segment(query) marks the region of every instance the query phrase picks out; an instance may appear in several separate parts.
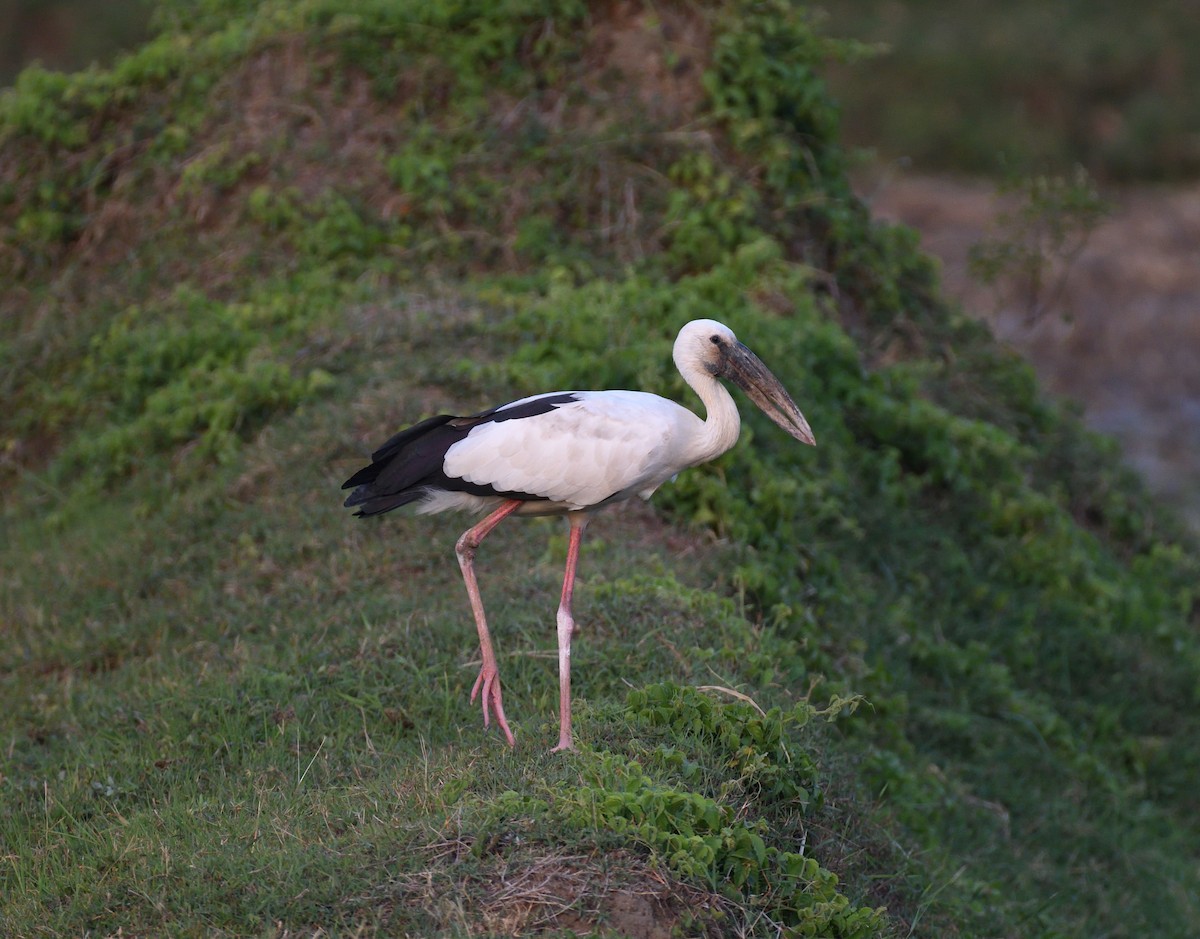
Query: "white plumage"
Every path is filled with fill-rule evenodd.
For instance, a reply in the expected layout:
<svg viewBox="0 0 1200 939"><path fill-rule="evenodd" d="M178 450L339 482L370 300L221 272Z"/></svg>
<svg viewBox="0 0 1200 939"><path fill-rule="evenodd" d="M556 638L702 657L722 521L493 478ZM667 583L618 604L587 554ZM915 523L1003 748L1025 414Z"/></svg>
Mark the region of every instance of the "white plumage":
<svg viewBox="0 0 1200 939"><path fill-rule="evenodd" d="M580 539L591 513L610 503L637 496L647 500L657 488L686 468L711 460L734 445L741 425L734 401L718 379L735 381L772 420L799 441L814 443L809 424L778 381L726 326L711 320L696 320L682 327L672 354L680 373L706 406L705 420L674 402L649 393L633 391L554 392L523 398L467 418L441 414L400 432L373 454L372 463L352 476L343 486L354 489L345 504L359 507L358 515L376 515L410 503L420 513L462 509L492 512L458 540L457 551L479 632L483 665L471 699L482 689L485 726L492 710L510 745L514 741L503 712L498 672L473 568L475 548L506 515L567 515L571 528L566 575L558 615L560 658L560 737L557 749L571 749L570 676L571 600Z"/></svg>
<svg viewBox="0 0 1200 939"><path fill-rule="evenodd" d="M543 514L587 509L634 495L647 498L665 481L696 461L688 448L700 435L704 422L674 402L641 391L569 392L574 400L557 404L549 411L527 419L478 425L445 452L444 469L446 475L505 491L534 493L550 505L527 504L528 509Z"/></svg>

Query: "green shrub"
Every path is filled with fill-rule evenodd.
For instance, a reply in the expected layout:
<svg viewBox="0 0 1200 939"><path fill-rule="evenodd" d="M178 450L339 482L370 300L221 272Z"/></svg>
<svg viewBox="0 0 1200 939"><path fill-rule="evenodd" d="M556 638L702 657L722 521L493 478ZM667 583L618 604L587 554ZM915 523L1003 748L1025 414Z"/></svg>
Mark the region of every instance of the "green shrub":
<svg viewBox="0 0 1200 939"><path fill-rule="evenodd" d="M77 380L55 395L51 409L64 426L83 418L88 423L63 450L57 473L66 478L82 472L93 481L108 482L135 469L145 459L193 443L197 457L229 460L237 451L238 443L276 413L288 410L331 386L331 376L319 367L303 372L279 357L281 351L264 330L301 328L314 311L276 300L236 303L219 303L188 287L177 290L166 313L134 306L115 317L106 331L94 338Z"/></svg>
<svg viewBox="0 0 1200 939"><path fill-rule="evenodd" d="M545 797L508 791L491 801L488 810L494 821L548 812L569 829L591 832L611 842L639 844L675 876L707 886L777 924L782 936L830 936L859 939L880 934L885 911L854 904L839 890L839 878L802 850L788 849L797 808L803 813L819 803L814 764L795 734L818 712L808 704L762 714L745 702L719 702L695 689L660 683L628 694L624 712L633 732L650 738L629 743L630 752L651 744L644 764L622 753L603 751L578 755L582 783L552 787ZM771 817L747 818L741 808L751 796L759 810L773 813ZM842 701L819 713L832 716L853 703ZM782 812L791 812L791 823L780 822Z"/></svg>

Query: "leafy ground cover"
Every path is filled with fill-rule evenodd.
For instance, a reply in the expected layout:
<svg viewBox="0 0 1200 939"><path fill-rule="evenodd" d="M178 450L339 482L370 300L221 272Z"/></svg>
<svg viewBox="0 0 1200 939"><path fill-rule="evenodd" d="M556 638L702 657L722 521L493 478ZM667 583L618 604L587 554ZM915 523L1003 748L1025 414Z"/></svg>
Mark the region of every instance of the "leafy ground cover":
<svg viewBox="0 0 1200 939"><path fill-rule="evenodd" d="M853 59L861 48L821 37L803 10L783 3L594 7L541 3L227 3L165 6L161 35L105 72L27 72L0 101L0 252L7 316L0 327L4 507L3 792L0 809L6 933L467 935L1187 935L1197 913L1197 554L1099 440L1041 396L1028 369L938 296L935 274L907 230L874 224L847 184L836 109L818 73L830 56ZM336 488L380 435L439 410L464 411L547 387L638 387L689 400L668 359L674 331L694 316L718 316L760 350L806 410L821 445L803 454L751 414L735 452L590 528L577 604L578 755L550 757L555 698L550 617L566 539L553 521L501 526L480 564L520 747L511 753L483 731L465 698L477 664L446 518L350 522Z"/></svg>

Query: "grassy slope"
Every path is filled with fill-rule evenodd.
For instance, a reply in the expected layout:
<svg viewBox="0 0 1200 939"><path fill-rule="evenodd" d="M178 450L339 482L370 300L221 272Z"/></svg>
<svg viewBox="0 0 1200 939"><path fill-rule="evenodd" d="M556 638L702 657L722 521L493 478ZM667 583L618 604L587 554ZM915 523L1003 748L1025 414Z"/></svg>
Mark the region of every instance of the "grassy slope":
<svg viewBox="0 0 1200 939"><path fill-rule="evenodd" d="M782 6L579 10L378 4L353 15L313 2L168 9L164 36L110 71L67 77L30 71L3 104L0 218L8 286L3 341L5 515L3 844L6 932L301 931L341 927L410 935L611 930L774 934L774 924L841 935L1186 935L1196 909L1197 558L1153 512L1107 448L1039 398L1028 372L937 299L932 276L905 231L874 228L846 189L833 109L812 69L833 50ZM499 639L519 750L505 752L468 705L472 632L449 549L457 523L443 519L350 523L334 489L370 445L401 422L549 387L640 386L688 399L666 362L677 325L700 314L724 318L775 367L808 413L822 446L804 454L754 416L737 451L656 497L663 519L637 508L613 513L589 531L576 658L581 755L548 758L555 709L550 614L565 541L555 522L503 526L484 549L484 589ZM772 712L765 718L733 696L692 686L736 688Z"/></svg>

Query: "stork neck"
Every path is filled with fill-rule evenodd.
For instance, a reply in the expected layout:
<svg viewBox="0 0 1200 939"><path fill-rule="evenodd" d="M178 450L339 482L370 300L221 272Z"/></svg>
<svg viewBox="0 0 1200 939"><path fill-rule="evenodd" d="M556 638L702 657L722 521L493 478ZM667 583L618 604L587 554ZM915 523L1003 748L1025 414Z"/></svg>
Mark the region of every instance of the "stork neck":
<svg viewBox="0 0 1200 939"><path fill-rule="evenodd" d="M705 406L706 414L702 433L696 441L695 463L705 462L715 458L732 448L738 439L740 428L740 417L732 396L720 382L705 373L692 386Z"/></svg>

